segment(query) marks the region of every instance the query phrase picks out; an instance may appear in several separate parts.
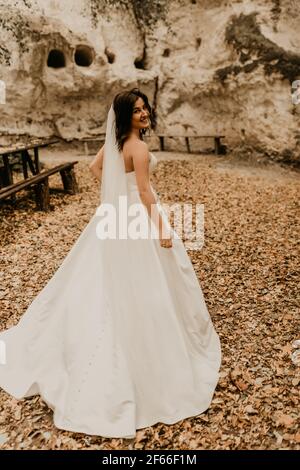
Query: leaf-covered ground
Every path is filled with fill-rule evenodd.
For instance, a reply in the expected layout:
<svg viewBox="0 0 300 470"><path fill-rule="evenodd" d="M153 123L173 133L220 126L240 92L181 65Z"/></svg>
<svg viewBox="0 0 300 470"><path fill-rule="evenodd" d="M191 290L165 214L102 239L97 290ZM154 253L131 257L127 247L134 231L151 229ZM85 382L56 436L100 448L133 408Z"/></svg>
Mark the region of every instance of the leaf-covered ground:
<svg viewBox="0 0 300 470"><path fill-rule="evenodd" d="M138 431L134 440L104 438L57 430L52 423L52 413L39 396L18 401L0 390L0 446L4 449L270 449L300 449L299 402L300 366L296 366L291 359L293 341L300 338L299 319L299 172L272 165L245 163L229 156L219 157L206 155L192 156L157 152L159 164L151 179L163 202L192 202L203 203L205 221L204 246L201 251L188 251L202 287L211 316L221 340L223 357L219 383L210 408L199 416L183 420L171 426L160 424ZM99 185L89 171L87 156L76 167L76 174L82 192L74 196L55 191L50 195L54 210L48 213L36 212L33 198L21 200L13 211L8 205L0 206L0 330L13 326L34 298L54 273L93 214L99 203ZM60 178L56 175L50 178L50 187L61 188ZM49 154L45 163L50 166L58 161Z"/></svg>

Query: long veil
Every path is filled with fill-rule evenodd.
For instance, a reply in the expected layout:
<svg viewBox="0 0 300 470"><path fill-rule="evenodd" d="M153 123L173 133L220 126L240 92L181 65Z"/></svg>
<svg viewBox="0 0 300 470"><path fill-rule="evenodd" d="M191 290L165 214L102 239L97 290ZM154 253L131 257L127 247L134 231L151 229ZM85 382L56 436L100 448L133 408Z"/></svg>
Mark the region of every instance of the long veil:
<svg viewBox="0 0 300 470"><path fill-rule="evenodd" d="M117 146L115 130L116 123L115 118L115 113L112 104L108 112L106 130L102 176L101 187L101 204L112 204L118 207L119 197L127 195L126 184L126 176L125 172L124 161L120 154L119 150Z"/></svg>

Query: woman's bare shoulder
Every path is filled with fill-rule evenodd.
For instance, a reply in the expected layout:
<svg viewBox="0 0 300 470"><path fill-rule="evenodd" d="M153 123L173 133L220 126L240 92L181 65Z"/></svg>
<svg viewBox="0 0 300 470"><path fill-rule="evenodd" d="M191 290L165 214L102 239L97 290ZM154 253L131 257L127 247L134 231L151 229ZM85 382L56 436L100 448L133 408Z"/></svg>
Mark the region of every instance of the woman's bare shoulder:
<svg viewBox="0 0 300 470"><path fill-rule="evenodd" d="M127 149L133 150L137 148L140 149L148 149L148 147L147 143L137 138L129 138L124 144L123 148L129 150Z"/></svg>
<svg viewBox="0 0 300 470"><path fill-rule="evenodd" d="M123 153L128 155L132 157L132 158L136 157L140 155L147 155L149 151L147 143L139 139L127 139L129 140L124 143L123 149Z"/></svg>

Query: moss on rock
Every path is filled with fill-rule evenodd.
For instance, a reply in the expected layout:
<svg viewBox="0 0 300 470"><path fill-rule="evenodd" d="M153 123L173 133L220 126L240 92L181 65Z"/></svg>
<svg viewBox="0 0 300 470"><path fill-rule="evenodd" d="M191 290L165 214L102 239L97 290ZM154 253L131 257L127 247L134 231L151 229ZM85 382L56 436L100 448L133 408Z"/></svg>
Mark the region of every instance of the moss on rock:
<svg viewBox="0 0 300 470"><path fill-rule="evenodd" d="M250 64L239 66L231 66L219 69L215 73L215 77L223 82L231 73L236 74L242 72L247 72L255 70L259 65L263 66L266 75L270 75L274 73L280 73L284 79L288 79L290 83L300 77L300 55L285 50L264 36L261 31L256 19L257 11L247 15L243 14L233 16L231 22L227 25L225 36L227 44L232 45L239 55L239 62L243 64L248 60L253 60Z"/></svg>

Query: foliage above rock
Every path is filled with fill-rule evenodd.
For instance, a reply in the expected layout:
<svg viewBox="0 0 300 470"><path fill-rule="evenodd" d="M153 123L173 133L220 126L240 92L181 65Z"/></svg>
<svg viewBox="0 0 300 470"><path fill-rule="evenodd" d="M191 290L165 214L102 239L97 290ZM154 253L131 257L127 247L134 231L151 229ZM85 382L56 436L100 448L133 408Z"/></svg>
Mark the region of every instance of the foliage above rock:
<svg viewBox="0 0 300 470"><path fill-rule="evenodd" d="M242 65L233 65L217 70L215 75L223 82L232 72L235 76L241 72L249 73L253 71L261 64L264 68L265 75L270 75L274 73L280 73L284 79L288 79L291 83L298 78L300 78L300 55L285 50L264 36L261 31L256 19L257 11L247 15L243 14L233 16L231 21L226 28L225 38L227 43L233 47L239 55L239 61Z"/></svg>
<svg viewBox="0 0 300 470"><path fill-rule="evenodd" d="M151 28L159 20L166 20L167 4L168 4L167 0L121 0L117 2L114 0L90 0L90 7L94 25L97 23L99 17L104 14L109 17L109 13L117 10L124 9L126 10L131 9L133 12L137 22L140 26L144 26Z"/></svg>

